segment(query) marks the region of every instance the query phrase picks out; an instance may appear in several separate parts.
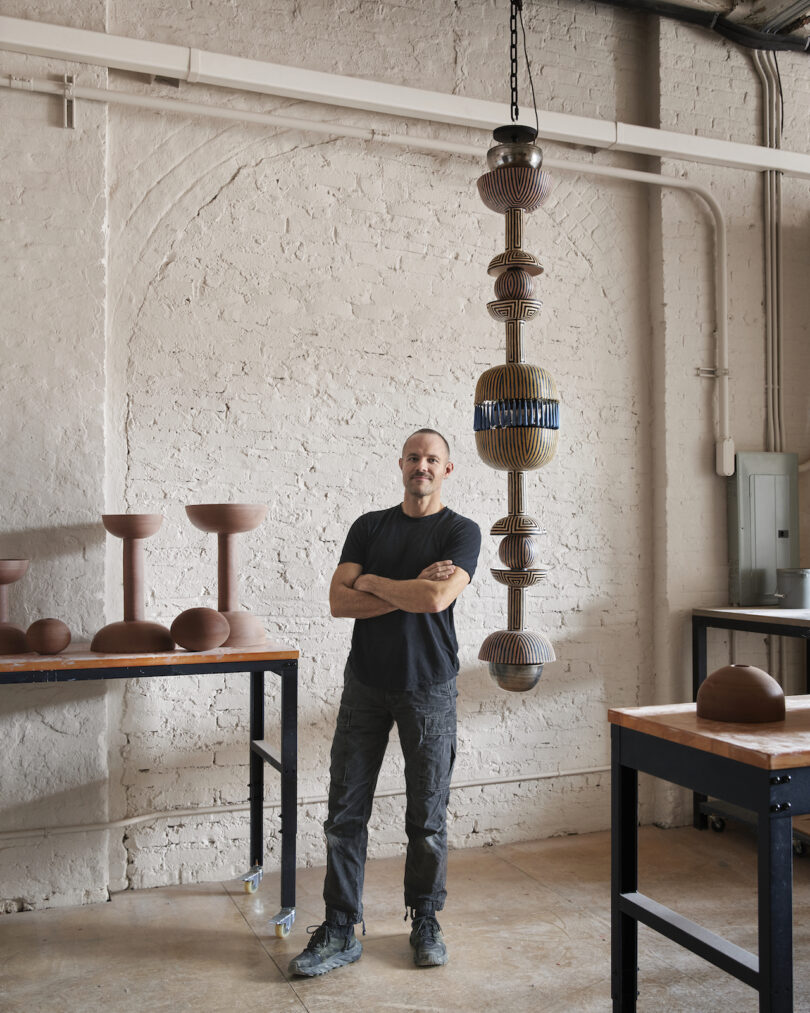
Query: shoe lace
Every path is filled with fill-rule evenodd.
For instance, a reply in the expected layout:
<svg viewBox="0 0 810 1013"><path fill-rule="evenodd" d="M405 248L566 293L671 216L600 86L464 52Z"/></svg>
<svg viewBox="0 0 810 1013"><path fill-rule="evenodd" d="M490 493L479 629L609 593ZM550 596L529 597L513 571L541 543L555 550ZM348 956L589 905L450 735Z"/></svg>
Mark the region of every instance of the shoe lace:
<svg viewBox="0 0 810 1013"><path fill-rule="evenodd" d="M435 941L437 933L441 930L438 922L434 915L430 914L423 915L414 915L412 922L412 930L417 938L429 941Z"/></svg>
<svg viewBox="0 0 810 1013"><path fill-rule="evenodd" d="M311 934L306 949L313 950L328 941L330 934L328 924L324 922L319 925L307 926L306 931Z"/></svg>

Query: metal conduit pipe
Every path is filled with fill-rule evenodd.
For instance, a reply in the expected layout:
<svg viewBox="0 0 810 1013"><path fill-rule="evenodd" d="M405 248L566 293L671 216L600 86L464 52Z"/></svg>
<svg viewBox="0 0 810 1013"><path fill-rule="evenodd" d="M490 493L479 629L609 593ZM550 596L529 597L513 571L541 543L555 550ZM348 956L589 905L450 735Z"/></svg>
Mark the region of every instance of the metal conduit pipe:
<svg viewBox="0 0 810 1013"><path fill-rule="evenodd" d="M159 819L184 819L209 815L222 816L250 812L250 804L234 804L159 811L111 821L98 823L35 828L11 831L0 831L0 842L91 832L104 832L152 822ZM550 780L565 777L574 777L603 774L611 770L610 765L590 768L584 768L566 771L551 771L519 776L483 779L452 783L450 787L452 791L474 788ZM297 799L297 805L328 804L328 796L304 796ZM384 790L375 792L375 799L405 796L405 788ZM280 808L281 802L266 802L264 808L275 809Z"/></svg>
<svg viewBox="0 0 810 1013"><path fill-rule="evenodd" d="M644 171L547 158L544 162L545 167L559 171L598 176L690 191L701 197L712 214L715 238L715 369L718 388L718 435L716 441L715 466L718 475L727 476L734 472L734 443L730 433L727 266L727 230L723 210L709 189L687 180ZM72 84L69 91L73 98L150 109L154 111L207 116L213 118L342 136L420 150L469 156L480 160L481 148L474 145L407 134L393 134L377 130L273 113L261 113L165 98L161 98ZM65 84L54 81L4 76L0 78L0 87L64 97Z"/></svg>

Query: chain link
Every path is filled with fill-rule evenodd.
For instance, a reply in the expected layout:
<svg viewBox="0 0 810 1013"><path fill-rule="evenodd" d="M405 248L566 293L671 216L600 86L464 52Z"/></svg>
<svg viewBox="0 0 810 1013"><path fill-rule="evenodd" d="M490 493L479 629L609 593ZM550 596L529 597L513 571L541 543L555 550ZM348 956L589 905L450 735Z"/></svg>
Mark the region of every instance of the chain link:
<svg viewBox="0 0 810 1013"><path fill-rule="evenodd" d="M511 70L510 74L511 92L511 122L517 122L519 118L518 93L518 34L517 30L518 10L522 5L522 0L511 0L510 25L510 52Z"/></svg>

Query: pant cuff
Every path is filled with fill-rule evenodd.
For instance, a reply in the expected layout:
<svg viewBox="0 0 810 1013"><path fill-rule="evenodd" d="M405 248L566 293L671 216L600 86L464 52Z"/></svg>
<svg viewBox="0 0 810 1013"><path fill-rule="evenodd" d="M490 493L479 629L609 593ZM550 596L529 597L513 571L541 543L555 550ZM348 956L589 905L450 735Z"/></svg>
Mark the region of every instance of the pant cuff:
<svg viewBox="0 0 810 1013"><path fill-rule="evenodd" d="M362 921L362 912L348 912L327 906L326 909L326 921L333 926L344 928L353 927Z"/></svg>

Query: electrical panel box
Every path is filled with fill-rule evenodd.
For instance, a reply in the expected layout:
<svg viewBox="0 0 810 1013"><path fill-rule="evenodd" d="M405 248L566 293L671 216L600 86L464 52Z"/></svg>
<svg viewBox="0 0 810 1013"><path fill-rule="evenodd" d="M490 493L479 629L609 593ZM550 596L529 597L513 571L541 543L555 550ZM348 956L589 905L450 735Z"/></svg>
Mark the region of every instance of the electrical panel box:
<svg viewBox="0 0 810 1013"><path fill-rule="evenodd" d="M729 563L730 604L739 606L776 605L776 569L799 567L798 456L791 453L750 452L737 454L735 474L728 479Z"/></svg>

